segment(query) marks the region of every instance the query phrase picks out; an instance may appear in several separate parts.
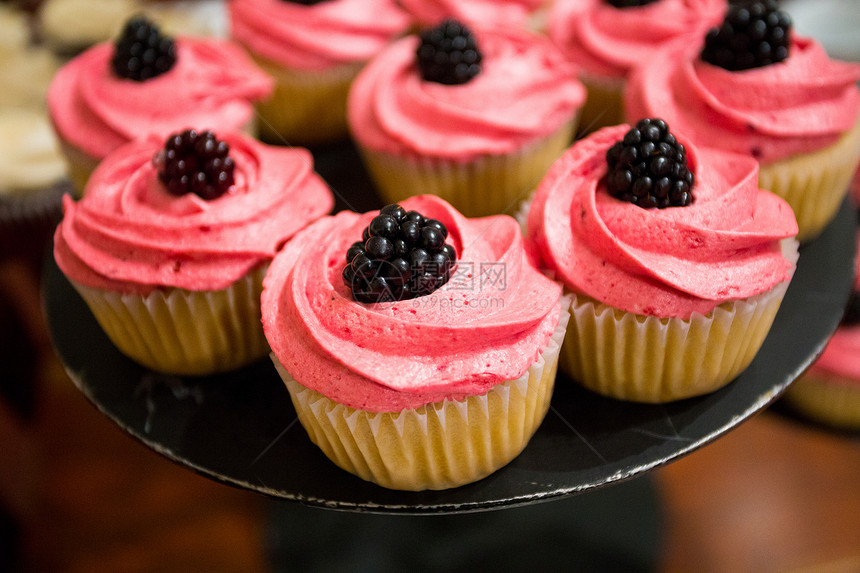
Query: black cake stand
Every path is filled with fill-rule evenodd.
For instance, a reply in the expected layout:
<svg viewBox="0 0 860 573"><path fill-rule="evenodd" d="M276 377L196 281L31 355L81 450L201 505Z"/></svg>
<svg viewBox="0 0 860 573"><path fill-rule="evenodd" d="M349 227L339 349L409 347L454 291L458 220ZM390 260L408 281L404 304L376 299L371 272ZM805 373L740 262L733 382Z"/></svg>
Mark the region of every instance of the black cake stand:
<svg viewBox="0 0 860 573"><path fill-rule="evenodd" d="M726 387L709 395L664 405L633 404L607 399L578 387L573 381L560 374L547 417L523 453L503 469L474 484L444 491L406 492L388 490L366 482L336 467L312 444L298 422L287 391L268 358L234 373L200 378L169 376L149 371L122 355L106 338L87 307L49 256L44 275L44 307L53 342L73 382L107 417L155 451L210 478L267 495L332 509L413 514L466 512L521 505L568 496L633 478L677 459L713 441L773 402L816 359L838 324L852 287L856 224L854 206L848 200L821 236L802 247L798 268L768 337L748 369ZM362 171L353 147L345 145L315 151L317 167L338 195L338 206L363 211L379 207L379 201Z"/></svg>

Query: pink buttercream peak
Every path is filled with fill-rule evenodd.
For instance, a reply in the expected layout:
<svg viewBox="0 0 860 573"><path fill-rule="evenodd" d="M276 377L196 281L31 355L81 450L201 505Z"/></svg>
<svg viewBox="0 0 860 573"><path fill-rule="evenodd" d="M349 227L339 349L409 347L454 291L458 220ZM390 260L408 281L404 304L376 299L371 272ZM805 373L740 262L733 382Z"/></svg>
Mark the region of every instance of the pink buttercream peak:
<svg viewBox="0 0 860 573"><path fill-rule="evenodd" d="M107 157L97 168L88 182L84 198L78 202L65 198L65 215L55 234L55 254L59 266L72 280L95 288L144 294L159 287L176 287L191 290L219 290L227 287L258 265L267 263L295 232L331 210L333 203L331 192L319 176L313 172L311 154L303 149L269 147L241 134L225 133L218 136L230 145L230 155L235 161L235 182L227 193L216 199L207 201L191 193L180 196L171 195L159 180L152 158L163 145L163 139L154 136L128 144Z"/></svg>
<svg viewBox="0 0 860 573"><path fill-rule="evenodd" d="M202 38L176 38L177 62L169 71L147 81L139 82L118 77L113 73L110 62L115 47L109 43L101 44L88 50L63 66L53 79L47 96L52 121L60 137L94 158L100 159L127 142L152 134L166 136L178 127L189 125L230 131L242 129L254 119L253 102L268 96L273 89L273 81L250 61L238 46L221 40Z"/></svg>
<svg viewBox="0 0 860 573"><path fill-rule="evenodd" d="M330 0L309 5L281 0L232 0L229 5L232 35L253 53L289 68L305 70L323 70L346 64L366 62L394 39L407 31L410 21L408 15L392 0Z"/></svg>
<svg viewBox="0 0 860 573"><path fill-rule="evenodd" d="M465 163L481 155L510 153L529 143L550 135L573 118L585 99L585 90L561 55L546 39L524 31L475 29L476 40L483 55L481 72L466 84L451 86L423 80L417 69L415 54L419 39L414 36L403 38L385 50L366 67L355 81L349 97L348 110L351 131L363 145L373 150L405 155L442 157Z"/></svg>
<svg viewBox="0 0 860 573"><path fill-rule="evenodd" d="M789 206L773 194L757 189L757 162L745 156L692 147L676 132L685 145L691 169L696 175L691 206L662 209L645 209L611 197L605 188L606 151L628 131L628 125L604 129L577 143L554 164L537 190L528 218L528 234L540 253L542 264L554 272L568 287L621 310L653 316L687 318L694 312L705 314L723 301L746 298L767 290L790 277L792 264L781 255L780 240L797 234L797 223Z"/></svg>
<svg viewBox="0 0 860 573"><path fill-rule="evenodd" d="M633 121L656 113L696 142L750 155L766 165L794 155L828 147L855 125L860 115L860 65L830 59L820 44L811 39L793 38L788 59L776 64L737 72L732 72L702 61L699 55L702 42L678 42L666 47L637 69L631 76L625 98L627 117Z"/></svg>
<svg viewBox="0 0 860 573"><path fill-rule="evenodd" d="M402 206L443 222L449 230L449 241L460 255L453 279L430 295L391 303L363 304L355 302L340 278L346 251L376 212L362 215L346 212L322 219L305 230L273 261L263 285L263 325L274 354L298 382L348 406L375 411L395 411L452 398L484 393L494 385L522 375L546 345L558 321L560 287L540 274L526 259L518 224L507 215L467 220L445 202L433 196L420 196L401 202Z"/></svg>
<svg viewBox="0 0 860 573"><path fill-rule="evenodd" d="M587 75L598 78L625 78L636 65L650 58L651 54L665 44L679 38L697 39L704 36L705 31L721 22L727 9L727 0L662 0L639 7L618 9L605 0L567 0L554 3L548 19L548 35L567 57Z"/></svg>

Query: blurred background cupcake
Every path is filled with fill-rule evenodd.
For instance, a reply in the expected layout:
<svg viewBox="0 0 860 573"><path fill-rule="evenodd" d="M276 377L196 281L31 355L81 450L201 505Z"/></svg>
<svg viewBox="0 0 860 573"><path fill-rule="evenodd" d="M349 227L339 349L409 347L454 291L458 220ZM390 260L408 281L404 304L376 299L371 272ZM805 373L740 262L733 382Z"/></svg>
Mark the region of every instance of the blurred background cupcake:
<svg viewBox="0 0 860 573"><path fill-rule="evenodd" d="M806 372L790 385L784 396L785 402L797 412L815 421L838 428L853 430L860 430L860 273L858 273L853 293L842 321L821 355ZM858 270L858 259L855 259L855 274ZM858 246L860 246L860 234L858 234Z"/></svg>
<svg viewBox="0 0 860 573"><path fill-rule="evenodd" d="M134 15L144 14L158 25L167 34L174 36L211 36L225 38L229 35L226 0L44 0L37 13L37 24L46 45L56 53L65 56L73 56L97 44L111 40L117 36L126 22Z"/></svg>
<svg viewBox="0 0 860 573"><path fill-rule="evenodd" d="M381 196L387 203L396 202L414 194L432 194L443 198L468 217L513 212L572 139L586 92L561 54L546 38L523 30L495 28L471 28L454 20L446 20L437 26L400 40L375 57L357 78L349 97L348 117L351 132Z"/></svg>
<svg viewBox="0 0 860 573"><path fill-rule="evenodd" d="M0 4L0 83L3 87L0 91L0 257L23 256L38 267L51 232L61 213L61 195L70 189L66 176L65 164L60 153L59 147L48 120L45 97L50 82L60 63L49 51L35 44L29 14L6 4Z"/></svg>
<svg viewBox="0 0 860 573"><path fill-rule="evenodd" d="M727 8L727 0L557 0L552 6L548 18L547 28L549 37L578 69L579 76L589 91L580 123L582 133L588 133L607 126L625 122L623 94L627 79L633 68L641 62L648 61L655 50L680 37L698 38L707 30L721 21Z"/></svg>
<svg viewBox="0 0 860 573"><path fill-rule="evenodd" d="M346 107L347 94L353 80L366 63L393 40L406 32L409 26L409 16L392 0L234 0L230 3L231 35L245 47L259 65L276 80L274 95L257 104L260 120L261 136L274 143L319 144L347 138Z"/></svg>
<svg viewBox="0 0 860 573"><path fill-rule="evenodd" d="M238 45L221 39L181 36L175 39L162 33L156 24L142 16L136 16L128 21L116 41L98 44L66 63L55 75L48 94L50 116L68 162L70 175L78 191L82 191L90 174L105 156L127 142L152 134L164 137L176 130L188 126L229 131L257 132L253 102L270 95L273 81L251 61Z"/></svg>

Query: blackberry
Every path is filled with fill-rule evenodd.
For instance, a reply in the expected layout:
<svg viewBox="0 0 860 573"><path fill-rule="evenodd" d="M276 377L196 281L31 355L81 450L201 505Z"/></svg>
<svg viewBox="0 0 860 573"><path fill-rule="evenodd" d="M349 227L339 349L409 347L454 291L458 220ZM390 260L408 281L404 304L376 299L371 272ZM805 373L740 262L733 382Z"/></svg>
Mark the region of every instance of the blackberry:
<svg viewBox="0 0 860 573"><path fill-rule="evenodd" d="M644 208L662 208L688 205L693 201L692 190L695 177L688 167L685 148L669 131L667 124L662 119L642 119L605 153L608 166L606 182L609 193L614 197L633 203Z"/></svg>
<svg viewBox="0 0 860 573"><path fill-rule="evenodd" d="M636 7L643 6L651 3L656 0L607 0L611 5L617 8L621 8Z"/></svg>
<svg viewBox="0 0 860 573"><path fill-rule="evenodd" d="M450 85L465 84L479 74L481 70L482 55L478 48L474 35L463 23L453 19L447 19L435 27L422 31L420 35L420 44L416 51L418 66L424 80Z"/></svg>
<svg viewBox="0 0 860 573"><path fill-rule="evenodd" d="M177 196L191 192L207 200L215 199L226 193L234 181L234 161L229 155L229 145L225 142L219 141L211 131L198 132L191 129L173 134L166 139L165 146L156 155L153 160L158 172L159 179L165 186L168 192Z"/></svg>
<svg viewBox="0 0 860 573"><path fill-rule="evenodd" d="M789 54L789 40L792 24L789 15L780 10L776 0L764 0L732 4L729 8L721 27L711 29L707 34L701 56L702 60L730 71L738 71L765 66L785 60Z"/></svg>
<svg viewBox="0 0 860 573"><path fill-rule="evenodd" d="M141 82L158 76L170 70L174 65L177 59L175 42L170 36L162 35L156 24L150 21L145 16L135 16L128 21L116 42L111 62L114 73L119 77Z"/></svg>
<svg viewBox="0 0 860 573"><path fill-rule="evenodd" d="M399 204L391 204L384 207L363 231L361 240L352 244L346 252L346 264L342 274L345 285L349 287L355 300L364 303L372 303L411 299L432 293L448 281L456 262L456 253L453 247L445 242L449 232L440 221L427 218L415 211L405 211Z"/></svg>

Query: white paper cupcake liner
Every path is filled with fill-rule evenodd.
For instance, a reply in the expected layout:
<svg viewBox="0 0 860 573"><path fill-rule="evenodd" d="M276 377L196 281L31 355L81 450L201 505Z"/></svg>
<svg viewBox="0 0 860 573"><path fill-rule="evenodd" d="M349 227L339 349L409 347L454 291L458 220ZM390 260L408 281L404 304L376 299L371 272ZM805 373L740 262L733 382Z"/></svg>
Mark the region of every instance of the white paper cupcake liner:
<svg viewBox="0 0 860 573"><path fill-rule="evenodd" d="M785 281L765 292L746 299L723 303L706 315L695 313L688 319L651 317L621 311L584 296L574 296L568 337L561 353L561 368L587 388L609 397L637 402L662 403L709 393L727 384L749 365L761 346L777 313L790 281ZM782 243L786 259L796 262L798 242L788 238Z"/></svg>
<svg viewBox="0 0 860 573"><path fill-rule="evenodd" d="M841 137L837 143L825 149L789 158L760 167L759 186L772 192L786 200L794 211L799 226L798 241L805 242L817 237L835 215L849 190L851 182L860 160L860 120L853 129Z"/></svg>
<svg viewBox="0 0 860 573"><path fill-rule="evenodd" d="M544 418L549 407L559 354L568 321L568 299L563 299L560 320L548 344L523 377L496 385L484 395L472 396L460 401L448 400L398 412L374 412L354 409L338 403L296 382L273 354L272 359L286 384L300 421L311 439L335 464L365 480L388 488L402 490L446 489L477 481L508 463L521 452Z"/></svg>
<svg viewBox="0 0 860 573"><path fill-rule="evenodd" d="M436 157L408 157L380 152L360 147L361 154L382 198L387 203L395 203L414 195L429 194L440 196L468 218L504 213L512 214L518 205L536 186L554 161L561 155L571 142L577 122L575 118L566 123L550 136L528 145L517 152L503 155L483 155L464 163Z"/></svg>
<svg viewBox="0 0 860 573"><path fill-rule="evenodd" d="M126 355L144 366L161 372L183 375L204 375L232 370L251 363L265 356L270 351L262 329L261 319L260 298L265 267L253 271L226 289L218 291L192 291L181 289L156 290L145 296L119 293L93 288L71 281L90 308L99 324L116 347Z"/></svg>

